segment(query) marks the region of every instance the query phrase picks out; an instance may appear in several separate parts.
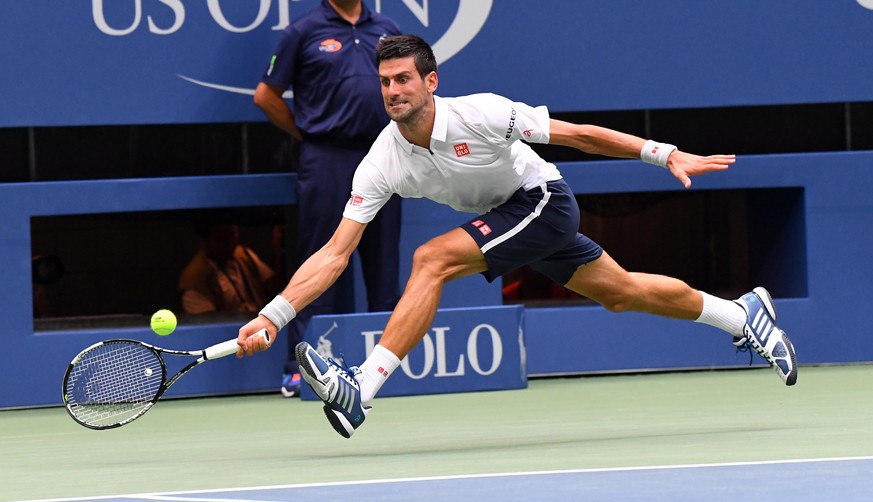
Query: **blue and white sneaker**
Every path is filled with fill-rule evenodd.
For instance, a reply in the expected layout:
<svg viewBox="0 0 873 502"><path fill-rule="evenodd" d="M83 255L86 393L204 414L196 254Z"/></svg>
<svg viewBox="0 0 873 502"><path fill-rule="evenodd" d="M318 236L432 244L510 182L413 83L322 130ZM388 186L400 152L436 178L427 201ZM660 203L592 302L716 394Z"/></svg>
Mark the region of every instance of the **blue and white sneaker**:
<svg viewBox="0 0 873 502"><path fill-rule="evenodd" d="M357 428L361 426L372 407L362 405L361 400L360 388L355 376L361 372L357 367L350 368L339 364L331 358L326 359L319 355L307 342L300 342L295 349L295 353L303 378L325 404L324 413L335 430L345 438L350 438Z"/></svg>
<svg viewBox="0 0 873 502"><path fill-rule="evenodd" d="M741 349L751 348L765 359L775 370L785 384L789 386L794 385L797 379L797 367L794 347L786 334L775 324L776 312L769 292L764 287L757 287L751 292L734 301L746 311L747 318L742 337L735 337L733 344Z"/></svg>

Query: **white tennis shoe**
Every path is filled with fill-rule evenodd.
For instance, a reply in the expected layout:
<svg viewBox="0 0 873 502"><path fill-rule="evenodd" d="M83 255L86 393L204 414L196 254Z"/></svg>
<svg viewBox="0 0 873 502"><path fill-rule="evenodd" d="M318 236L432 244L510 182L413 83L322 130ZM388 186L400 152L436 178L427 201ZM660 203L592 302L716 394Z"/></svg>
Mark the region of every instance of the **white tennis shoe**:
<svg viewBox="0 0 873 502"><path fill-rule="evenodd" d="M356 377L361 371L356 367L345 367L331 358L325 359L312 347L306 342L300 342L294 350L300 369L303 378L325 404L323 409L327 418L337 433L346 438L350 438L357 428L362 425L371 408L362 405L359 384Z"/></svg>
<svg viewBox="0 0 873 502"><path fill-rule="evenodd" d="M774 369L784 383L789 386L794 385L797 379L797 367L794 347L785 332L776 325L776 311L769 293L764 287L757 287L751 292L734 301L746 311L747 319L743 331L743 336L734 338L734 345L741 349L751 348L765 359Z"/></svg>

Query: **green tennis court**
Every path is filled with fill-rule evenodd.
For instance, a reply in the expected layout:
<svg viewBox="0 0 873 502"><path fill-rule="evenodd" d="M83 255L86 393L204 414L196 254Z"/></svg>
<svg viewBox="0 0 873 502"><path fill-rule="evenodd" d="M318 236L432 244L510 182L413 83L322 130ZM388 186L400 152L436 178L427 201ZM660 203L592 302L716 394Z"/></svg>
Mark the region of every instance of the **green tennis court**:
<svg viewBox="0 0 873 502"><path fill-rule="evenodd" d="M868 393L873 381L873 365L823 367L802 367L797 386L787 389L769 369L603 376L532 380L527 390L378 399L367 422L350 441L341 438L329 427L321 411L321 403L282 399L279 394L163 401L139 421L116 430L92 431L75 424L62 408L0 411L2 500L29 500L299 485L370 480L447 477L490 474L738 463L864 457L873 456L873 401ZM404 485L409 500L431 498L426 485ZM539 500L536 492L526 493L523 481L516 491L520 499ZM824 494L814 486L815 476L808 476L810 501ZM809 469L826 475L826 464L809 463ZM767 495L749 485L741 493ZM148 500L183 500L179 498L152 496ZM627 483L628 498L639 488ZM189 500L219 500L200 495ZM254 500L277 500L275 494ZM379 484L382 489L392 491L390 483ZM242 500L226 494L220 500ZM613 494L625 487L612 485Z"/></svg>

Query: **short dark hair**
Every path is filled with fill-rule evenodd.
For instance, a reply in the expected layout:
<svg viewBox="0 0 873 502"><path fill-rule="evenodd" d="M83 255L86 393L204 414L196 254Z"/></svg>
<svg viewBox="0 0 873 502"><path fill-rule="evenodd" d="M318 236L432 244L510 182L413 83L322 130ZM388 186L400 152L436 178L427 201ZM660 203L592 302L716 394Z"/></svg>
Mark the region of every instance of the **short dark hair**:
<svg viewBox="0 0 873 502"><path fill-rule="evenodd" d="M415 35L408 34L387 37L380 40L376 48L376 62L377 66L384 60L413 57L416 68L420 76L423 78L431 72L437 72L437 67L436 60L432 49L428 43L421 38Z"/></svg>

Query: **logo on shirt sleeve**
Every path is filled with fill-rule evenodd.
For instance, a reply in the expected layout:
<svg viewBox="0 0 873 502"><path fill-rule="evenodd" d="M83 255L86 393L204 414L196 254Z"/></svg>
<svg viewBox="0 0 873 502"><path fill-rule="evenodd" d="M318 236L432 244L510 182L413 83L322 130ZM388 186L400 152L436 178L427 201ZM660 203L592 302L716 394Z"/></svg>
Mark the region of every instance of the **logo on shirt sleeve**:
<svg viewBox="0 0 873 502"><path fill-rule="evenodd" d="M511 108L510 120L506 131L505 138L507 140L511 138L515 125L517 113L515 109Z"/></svg>
<svg viewBox="0 0 873 502"><path fill-rule="evenodd" d="M454 144L453 146L457 157L462 157L471 154L467 143Z"/></svg>
<svg viewBox="0 0 873 502"><path fill-rule="evenodd" d="M341 42L335 39L328 39L321 42L319 46L319 51L324 52L332 53L341 50L343 46Z"/></svg>
<svg viewBox="0 0 873 502"><path fill-rule="evenodd" d="M350 198L348 202L348 205L353 206L361 206L364 200L361 196L353 194Z"/></svg>

